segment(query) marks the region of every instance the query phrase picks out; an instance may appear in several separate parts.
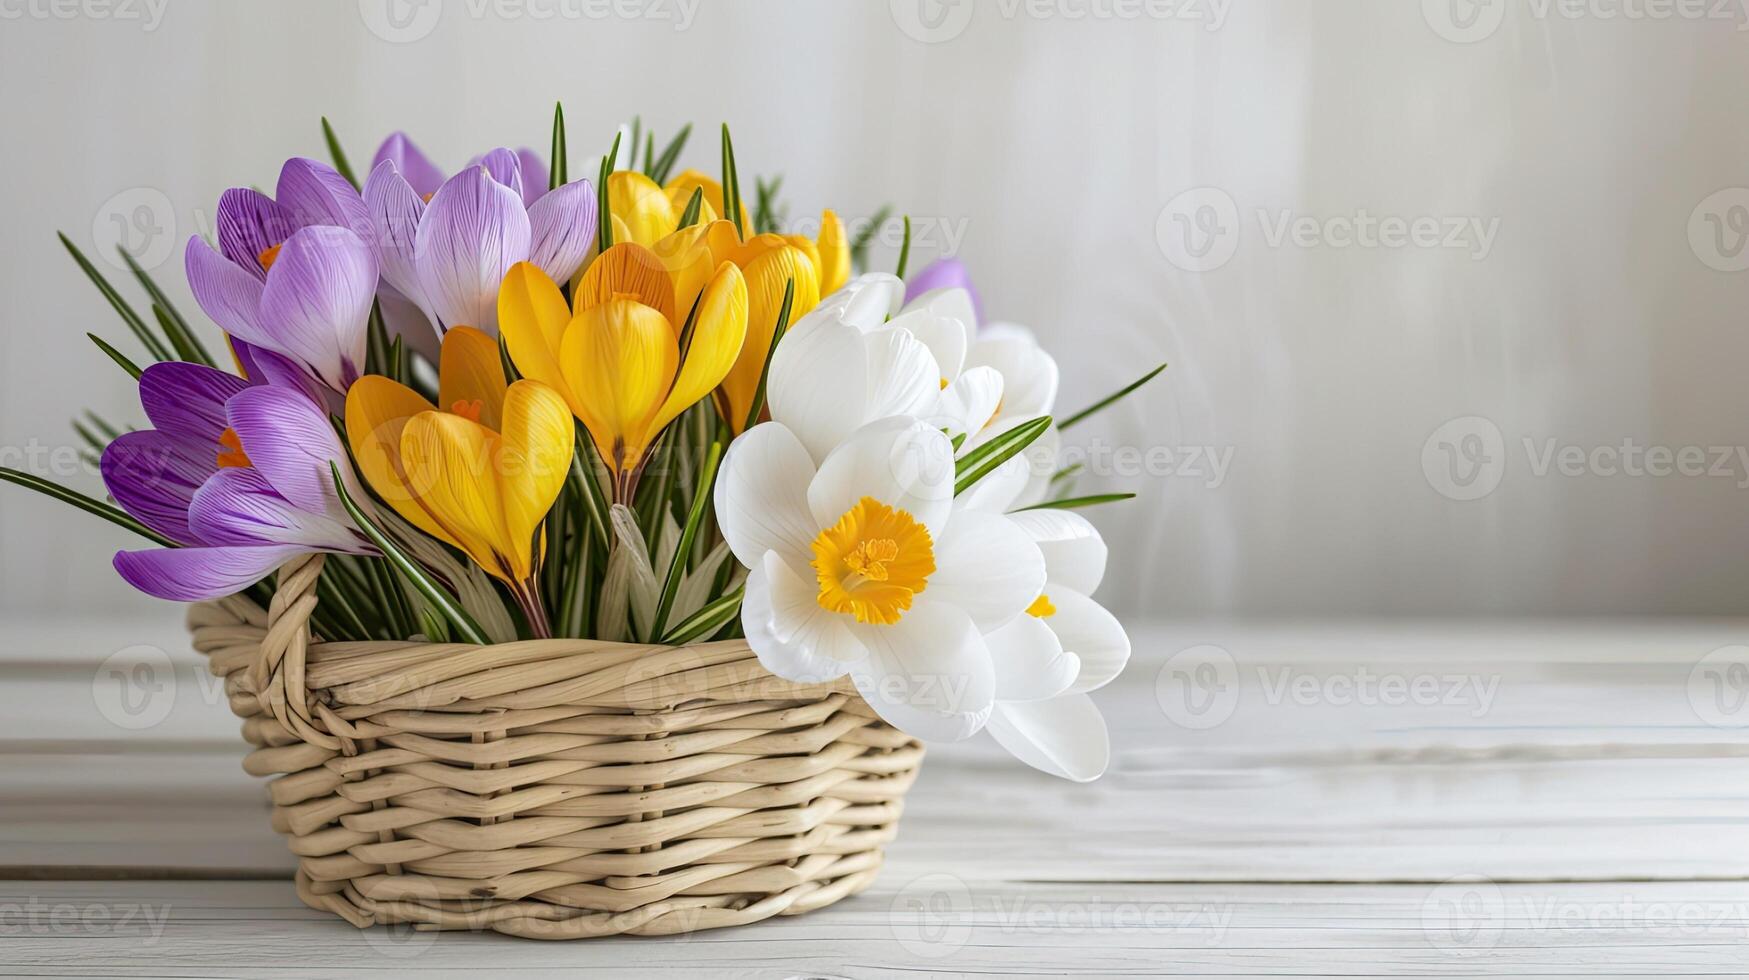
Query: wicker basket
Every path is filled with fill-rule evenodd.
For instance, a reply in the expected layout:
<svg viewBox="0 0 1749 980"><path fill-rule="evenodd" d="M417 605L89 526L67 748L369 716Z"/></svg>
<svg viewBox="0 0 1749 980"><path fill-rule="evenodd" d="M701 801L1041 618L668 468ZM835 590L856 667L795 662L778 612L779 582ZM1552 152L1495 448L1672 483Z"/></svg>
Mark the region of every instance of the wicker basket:
<svg viewBox="0 0 1749 980"><path fill-rule="evenodd" d="M848 686L794 684L769 675L740 641L674 648L577 640L526 641L490 646L401 642L312 642L308 630L320 555L286 564L270 612L238 598L194 606L189 617L195 647L208 655L253 746L243 768L271 777L272 821L299 859L295 888L303 901L363 927L397 922L438 929L484 929L541 939L672 934L744 924L819 908L866 888L877 873L924 752L920 744L879 720Z"/></svg>

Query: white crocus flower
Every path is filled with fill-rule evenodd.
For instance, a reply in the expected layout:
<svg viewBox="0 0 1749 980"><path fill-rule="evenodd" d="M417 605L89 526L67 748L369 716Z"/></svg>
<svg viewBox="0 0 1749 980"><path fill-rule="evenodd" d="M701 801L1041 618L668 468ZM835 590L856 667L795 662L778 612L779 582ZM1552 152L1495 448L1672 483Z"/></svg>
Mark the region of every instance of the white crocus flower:
<svg viewBox="0 0 1749 980"><path fill-rule="evenodd" d="M959 451L963 456L1020 424L1054 413L1060 373L1054 358L1042 349L1028 329L1010 324L994 324L982 329L969 349L965 371L942 391L936 420L953 435L966 434ZM959 505L966 508L1005 511L1035 504L1045 498L1060 450L1060 433L1053 425L1021 454L1008 461L960 498Z"/></svg>
<svg viewBox="0 0 1749 980"><path fill-rule="evenodd" d="M1103 577L1108 549L1095 528L1080 515L1060 510L1032 510L1010 516L1040 547L1046 565L1046 585L1023 616L985 639L997 663L1022 662L1047 665L1013 695L999 687L988 730L1003 747L1020 760L1044 772L1077 781L1089 781L1103 774L1109 761L1109 739L1102 715L1087 694L1113 680L1129 661L1131 644L1119 621L1090 597ZM1042 660L1039 654L1054 647L1063 651L1057 661Z"/></svg>
<svg viewBox="0 0 1749 980"><path fill-rule="evenodd" d="M1039 548L1014 520L1000 514L954 509L954 460L949 437L918 419L899 417L878 420L855 431L816 462L800 434L779 421L755 426L730 445L714 500L720 527L735 556L750 569L741 616L748 642L768 671L801 682L824 682L849 674L869 705L896 727L920 738L962 740L985 726L1002 686L997 671L1027 676L1039 651L1023 649L998 665L983 637L1016 621L1045 587L1045 567Z"/></svg>

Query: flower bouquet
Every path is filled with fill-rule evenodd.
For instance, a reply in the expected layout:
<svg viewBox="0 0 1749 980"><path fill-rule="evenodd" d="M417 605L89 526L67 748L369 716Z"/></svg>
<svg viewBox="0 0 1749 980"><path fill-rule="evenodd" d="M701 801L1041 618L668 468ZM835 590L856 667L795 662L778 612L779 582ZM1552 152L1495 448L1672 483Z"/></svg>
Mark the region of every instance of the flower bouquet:
<svg viewBox="0 0 1749 980"><path fill-rule="evenodd" d="M570 180L562 110L548 156L495 148L448 176L399 133L383 143L361 181L324 121L332 166L299 157L284 164L273 195L238 187L219 197L213 241L191 238L184 254L189 287L229 348L216 358L147 272L122 254L151 304L144 316L71 244L67 246L151 358L146 368L97 336L91 339L136 380L148 428L124 429L90 414L77 426L109 492L103 501L11 469L0 474L134 531L155 546L116 554L116 571L142 592L193 604L188 621L254 747L244 768L272 780L273 822L297 855L299 896L352 922L482 929L540 938L687 932L817 909L870 883L923 754L919 739L962 740L984 729L1027 765L1074 780L1096 778L1108 760L1105 725L1087 695L1123 669L1130 645L1118 622L1090 598L1103 575L1107 547L1076 508L1128 496L1071 497L1072 472L1056 468L1058 433L1147 379L1053 425L1058 369L1025 329L985 323L963 268L944 260L907 279L909 224L895 274L860 271L877 218L856 236L828 209L812 237L785 233L777 181L758 180L748 208L726 126L717 177L677 168L690 128L666 143L623 129L590 180Z"/></svg>

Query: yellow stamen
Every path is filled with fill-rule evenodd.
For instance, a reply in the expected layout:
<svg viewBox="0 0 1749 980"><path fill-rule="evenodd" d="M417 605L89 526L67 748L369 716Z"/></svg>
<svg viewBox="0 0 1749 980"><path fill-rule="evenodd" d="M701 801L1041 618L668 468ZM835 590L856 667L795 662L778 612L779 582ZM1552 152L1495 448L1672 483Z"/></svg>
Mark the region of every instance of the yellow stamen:
<svg viewBox="0 0 1749 980"><path fill-rule="evenodd" d="M221 468L246 468L252 466L252 462L243 450L239 436L233 428L225 428L221 434L218 441L221 448L216 457L216 465Z"/></svg>
<svg viewBox="0 0 1749 980"><path fill-rule="evenodd" d="M282 246L281 244L275 244L264 250L258 255L258 261L264 271L269 270L276 260Z"/></svg>
<svg viewBox="0 0 1749 980"><path fill-rule="evenodd" d="M1042 594L1024 611L1030 615L1040 619L1047 618L1055 614L1057 610L1046 594Z"/></svg>
<svg viewBox="0 0 1749 980"><path fill-rule="evenodd" d="M913 597L925 589L928 577L935 571L932 540L927 529L903 509L897 509L865 496L832 527L821 532L812 545L819 589L817 603L828 611L852 615L860 622L892 625L912 606Z"/></svg>

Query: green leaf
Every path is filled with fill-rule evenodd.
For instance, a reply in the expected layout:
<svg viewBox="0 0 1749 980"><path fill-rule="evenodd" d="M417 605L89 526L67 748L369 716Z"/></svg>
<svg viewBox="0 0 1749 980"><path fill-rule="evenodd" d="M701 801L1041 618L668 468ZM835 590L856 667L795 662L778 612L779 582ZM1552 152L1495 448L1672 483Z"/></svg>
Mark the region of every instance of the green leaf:
<svg viewBox="0 0 1749 980"><path fill-rule="evenodd" d="M367 333L366 374L388 375L389 342L385 320L382 315L379 301L374 301L367 325Z"/></svg>
<svg viewBox="0 0 1749 980"><path fill-rule="evenodd" d="M903 219L903 238L895 275L900 279L904 279L908 265L912 234L910 218L906 214Z"/></svg>
<svg viewBox="0 0 1749 980"><path fill-rule="evenodd" d="M683 578L688 556L703 524L723 451L723 444L717 440L710 447L696 485L692 505L669 567L651 629L651 635L659 637L663 634L674 600Z"/></svg>
<svg viewBox="0 0 1749 980"><path fill-rule="evenodd" d="M567 141L562 103L555 103L555 109L552 130L550 152L550 169L549 190L557 189L568 182L568 162Z"/></svg>
<svg viewBox="0 0 1749 980"><path fill-rule="evenodd" d="M86 410L84 414L91 424L110 440L120 437L121 430L91 410Z"/></svg>
<svg viewBox="0 0 1749 980"><path fill-rule="evenodd" d="M1024 450L1050 428L1052 421L1050 416L1041 416L1013 428L973 450L956 462L955 496L959 495Z"/></svg>
<svg viewBox="0 0 1749 980"><path fill-rule="evenodd" d="M585 463L597 457L593 441L578 425L573 456L571 479L577 482L586 513L598 541L604 545L611 539L608 523L609 506L603 490L590 471L594 466Z"/></svg>
<svg viewBox="0 0 1749 980"><path fill-rule="evenodd" d="M68 504L122 527L165 547L178 547L177 543L149 528L113 505L100 501L36 476L6 467L0 467L0 480L24 487Z"/></svg>
<svg viewBox="0 0 1749 980"><path fill-rule="evenodd" d="M1058 470L1051 476L1051 482L1054 483L1072 479L1085 468L1085 464L1078 462Z"/></svg>
<svg viewBox="0 0 1749 980"><path fill-rule="evenodd" d="M722 157L722 183L724 195L724 207L735 226L739 237L744 240L746 236L742 215L742 200L738 178L738 172L728 125L724 123L722 127L721 153Z"/></svg>
<svg viewBox="0 0 1749 980"><path fill-rule="evenodd" d="M780 224L776 196L781 186L783 179L781 175L768 182L762 178L756 178L756 203L753 217L755 233L775 232Z"/></svg>
<svg viewBox="0 0 1749 980"><path fill-rule="evenodd" d="M126 249L118 246L117 252L151 300L160 326L182 359L217 367L216 363L187 322L149 273L143 269Z"/></svg>
<svg viewBox="0 0 1749 980"><path fill-rule="evenodd" d="M157 361L173 360L172 354L150 330L143 319L63 232L58 237L80 268L122 318L129 328Z"/></svg>
<svg viewBox="0 0 1749 980"><path fill-rule="evenodd" d="M109 441L77 419L70 421L75 431L91 450L99 454L107 447Z"/></svg>
<svg viewBox="0 0 1749 980"><path fill-rule="evenodd" d="M1139 379L1088 407L1073 414L1059 424L1059 429L1067 429L1115 403L1143 386L1164 371L1168 365L1163 363Z"/></svg>
<svg viewBox="0 0 1749 980"><path fill-rule="evenodd" d="M1094 495L1074 498L1066 498L1042 503L1021 509L1021 511L1051 509L1069 510L1134 499L1137 495L1133 493L1114 493L1110 494Z"/></svg>
<svg viewBox="0 0 1749 980"><path fill-rule="evenodd" d="M383 531L375 525L348 493L337 464L331 463L333 483L342 506L358 527L405 579L454 627L456 632L465 642L486 645L490 642L473 618L416 563L391 541Z"/></svg>
<svg viewBox="0 0 1749 980"><path fill-rule="evenodd" d="M757 424L765 405L768 380L773 356L778 344L783 338L787 330L794 296L795 283L793 277L786 280L786 289L772 337L772 341L765 358L756 392L743 431L750 429Z"/></svg>
<svg viewBox="0 0 1749 980"><path fill-rule="evenodd" d="M649 174L653 181L660 185L666 185L671 171L684 147L690 134L692 127L689 123L682 127L666 146L654 164Z"/></svg>
<svg viewBox="0 0 1749 980"><path fill-rule="evenodd" d="M643 171L647 177L648 172L654 161L654 142L653 131L646 131L643 156L644 164Z"/></svg>
<svg viewBox="0 0 1749 980"><path fill-rule="evenodd" d="M863 271L867 270L867 253L880 228L889 217L892 210L890 206L882 206L871 219L869 224L860 230L852 241L850 249L854 268Z"/></svg>
<svg viewBox="0 0 1749 980"><path fill-rule="evenodd" d="M355 189L361 186L352 169L335 132L329 121L326 117L321 117L321 124L324 140L336 171L350 183Z"/></svg>
<svg viewBox="0 0 1749 980"><path fill-rule="evenodd" d="M602 158L598 173L597 191L598 199L597 217L598 223L598 253L604 252L613 245L613 237L608 189L608 177L613 171L617 158L622 134L617 133L609 153Z"/></svg>
<svg viewBox="0 0 1749 980"><path fill-rule="evenodd" d="M678 229L688 228L695 224L699 219L703 201L703 187L697 187L693 192L685 209L678 225Z"/></svg>
<svg viewBox="0 0 1749 980"><path fill-rule="evenodd" d="M143 373L142 369L112 346L94 334L86 333L89 339L126 371L130 374L133 379L138 380Z"/></svg>
<svg viewBox="0 0 1749 980"><path fill-rule="evenodd" d="M739 616L745 587L737 589L706 605L678 625L660 640L661 644L672 646L684 645L712 635Z"/></svg>

